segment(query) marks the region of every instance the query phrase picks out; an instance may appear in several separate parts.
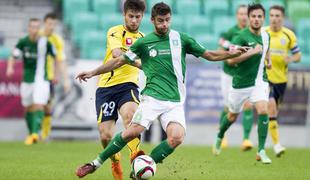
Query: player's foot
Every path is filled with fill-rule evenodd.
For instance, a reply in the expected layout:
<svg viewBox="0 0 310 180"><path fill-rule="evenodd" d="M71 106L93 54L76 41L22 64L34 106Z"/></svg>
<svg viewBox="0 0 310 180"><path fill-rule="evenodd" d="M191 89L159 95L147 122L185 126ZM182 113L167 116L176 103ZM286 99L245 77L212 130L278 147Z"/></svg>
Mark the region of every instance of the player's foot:
<svg viewBox="0 0 310 180"><path fill-rule="evenodd" d="M81 178L87 175L87 174L91 174L92 173L96 170L96 166L95 165L91 163L86 163L88 164L85 164L77 169L75 173L77 177L78 176L80 178Z"/></svg>
<svg viewBox="0 0 310 180"><path fill-rule="evenodd" d="M273 146L275 147L273 148L275 153L277 157L281 157L281 155L285 153L286 148L284 147L279 143Z"/></svg>
<svg viewBox="0 0 310 180"><path fill-rule="evenodd" d="M39 138L38 134L32 134L28 136L27 137L24 142L26 146L27 145L31 145L38 142Z"/></svg>
<svg viewBox="0 0 310 180"><path fill-rule="evenodd" d="M51 123L49 118L44 118L42 124L41 136L43 141L47 139L50 133L51 129Z"/></svg>
<svg viewBox="0 0 310 180"><path fill-rule="evenodd" d="M212 149L212 153L217 156L218 155L219 155L221 151L221 147L222 139L217 137L216 140L216 141L213 146Z"/></svg>
<svg viewBox="0 0 310 180"><path fill-rule="evenodd" d="M243 142L241 146L242 151L248 151L252 149L253 147L253 146L250 140L246 139L244 140L243 141Z"/></svg>
<svg viewBox="0 0 310 180"><path fill-rule="evenodd" d="M228 141L226 137L225 136L222 140L221 147L223 149L227 148L228 146Z"/></svg>
<svg viewBox="0 0 310 180"><path fill-rule="evenodd" d="M112 174L114 178L114 180L122 180L123 178L123 172L120 161L117 161L113 162L113 160L111 166L112 170Z"/></svg>
<svg viewBox="0 0 310 180"><path fill-rule="evenodd" d="M132 153L130 159L130 163L132 163L135 158L142 155L145 155L144 151L140 150L139 151Z"/></svg>
<svg viewBox="0 0 310 180"><path fill-rule="evenodd" d="M262 150L258 152L256 156L256 160L259 161L260 161L264 164L270 164L273 162L271 160L267 155L265 151L266 150Z"/></svg>

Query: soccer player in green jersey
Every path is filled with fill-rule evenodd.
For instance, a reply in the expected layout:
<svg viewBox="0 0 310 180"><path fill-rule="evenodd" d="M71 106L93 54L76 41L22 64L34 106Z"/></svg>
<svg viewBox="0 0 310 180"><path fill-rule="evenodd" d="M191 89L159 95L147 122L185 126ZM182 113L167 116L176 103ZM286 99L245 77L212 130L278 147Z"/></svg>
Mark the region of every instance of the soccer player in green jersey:
<svg viewBox="0 0 310 180"><path fill-rule="evenodd" d="M167 140L163 141L153 149L150 155L156 163L162 162L168 156L183 142L186 127L184 111L185 91L185 79L186 65L185 58L186 54L192 54L198 57L200 56L211 61L218 61L229 58L240 56L245 51L244 47L230 51L219 50L217 51L211 51L207 50L195 41L194 39L187 35L170 29L171 13L170 7L166 4L161 2L154 5L152 9L151 18L155 31L137 40L124 55L115 58L94 70L80 73L77 77L80 81L86 81L87 79L100 74L108 72L127 63L130 64L134 63L137 59L141 59L141 67L147 78L145 87L142 92L141 102L134 116L130 126L125 130L114 137L104 151L93 161L80 167L76 171L76 175L82 177L93 172L98 168L112 155L118 152L131 140L137 137L146 129L150 126L155 119L159 118L163 128L167 133Z"/></svg>
<svg viewBox="0 0 310 180"><path fill-rule="evenodd" d="M43 119L44 115L44 105L46 105L48 101L50 93L50 89L49 82L47 78L46 59L48 55L55 57L55 51L53 47L46 37L40 37L39 35L40 23L39 19L34 18L29 20L28 30L29 34L19 40L14 50L11 58L9 59L6 73L7 77L11 77L14 72L14 66L15 60L19 59L23 59L24 72L20 90L21 92L22 105L24 106L26 111L25 114L26 123L29 131L29 136L26 138L25 143L27 145L31 145L37 142L39 138L38 134L40 129L41 123Z"/></svg>
<svg viewBox="0 0 310 180"><path fill-rule="evenodd" d="M228 63L232 64L236 64L235 73L234 71L232 88L229 92L228 100L229 110L228 114L223 117L222 123L215 143L213 147L213 152L215 155L219 155L221 148L221 142L225 132L237 118L240 112L242 111L244 103L247 100L254 104L258 114L258 152L256 158L266 164L272 163L271 162L264 149L266 139L268 130L268 110L269 88L266 71L265 60L268 56L269 44L269 36L267 32L262 29L265 16L265 8L260 4L252 4L248 6L249 27L239 32L240 34L233 39L232 44L242 46L249 46L253 48L244 54L238 57L228 60ZM270 67L270 61L268 60L267 66Z"/></svg>
<svg viewBox="0 0 310 180"><path fill-rule="evenodd" d="M232 45L231 42L233 38L238 34L238 32L247 27L247 23L248 19L247 14L247 5L240 5L237 10L236 14L237 24L231 28L226 32L222 34L219 43L222 48L227 49ZM220 124L222 123L223 117L227 114L228 110L228 97L229 91L232 86L232 79L235 67L236 66L229 65L225 60L223 63L223 71L221 74L221 88L224 101L224 108L221 114L220 119ZM242 118L243 134L243 141L241 147L242 150L245 151L252 149L253 146L249 138L252 127L253 121L253 114L252 105L248 100L244 106L243 114ZM221 144L222 148L227 147L227 139L224 137Z"/></svg>

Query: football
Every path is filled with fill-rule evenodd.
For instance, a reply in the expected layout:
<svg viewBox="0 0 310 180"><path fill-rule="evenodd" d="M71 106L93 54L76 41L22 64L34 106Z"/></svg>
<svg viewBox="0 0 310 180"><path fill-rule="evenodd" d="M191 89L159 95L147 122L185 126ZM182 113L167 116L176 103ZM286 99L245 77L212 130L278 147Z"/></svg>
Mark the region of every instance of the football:
<svg viewBox="0 0 310 180"><path fill-rule="evenodd" d="M156 164L152 158L150 156L146 155L141 155L134 159L134 160L132 163L132 167L134 174L137 179L148 179L154 176L156 171Z"/></svg>

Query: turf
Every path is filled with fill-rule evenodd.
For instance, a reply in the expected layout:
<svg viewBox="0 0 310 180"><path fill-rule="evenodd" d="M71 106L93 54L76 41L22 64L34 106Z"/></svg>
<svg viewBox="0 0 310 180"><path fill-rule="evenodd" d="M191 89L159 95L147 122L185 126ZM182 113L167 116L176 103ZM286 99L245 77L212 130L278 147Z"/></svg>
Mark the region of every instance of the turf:
<svg viewBox="0 0 310 180"><path fill-rule="evenodd" d="M246 152L242 152L237 148L230 148L223 150L221 156L215 157L211 154L211 148L203 146L187 146L183 145L176 150L175 153L165 160L164 163L157 166L157 172L153 180L172 179L188 180L221 179L310 179L310 149L301 149L289 148L284 156L280 158L276 158L270 150L267 151L273 161L272 165L265 165L255 161L255 151ZM56 141L45 144L41 143L31 146L26 146L21 142L0 142L0 179L52 179L63 180L77 179L74 174L76 167L95 158L97 154L101 149L99 143L93 142L63 141ZM112 179L110 168L110 163L108 162L101 168L94 173L83 179ZM128 179L129 169L129 164L128 149L122 150L125 179ZM144 144L143 149L149 153L153 146Z"/></svg>

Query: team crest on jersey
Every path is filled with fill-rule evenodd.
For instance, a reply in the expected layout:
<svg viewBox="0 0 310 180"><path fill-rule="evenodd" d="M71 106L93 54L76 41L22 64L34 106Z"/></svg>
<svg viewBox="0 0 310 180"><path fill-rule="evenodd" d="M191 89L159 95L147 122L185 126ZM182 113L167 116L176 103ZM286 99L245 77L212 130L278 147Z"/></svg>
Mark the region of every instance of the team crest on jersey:
<svg viewBox="0 0 310 180"><path fill-rule="evenodd" d="M133 41L132 42L132 38L126 38L126 45L128 46L132 45Z"/></svg>
<svg viewBox="0 0 310 180"><path fill-rule="evenodd" d="M286 43L286 39L285 38L281 38L280 43L282 44L280 45L285 45Z"/></svg>
<svg viewBox="0 0 310 180"><path fill-rule="evenodd" d="M149 52L149 56L152 57L158 56L157 55L157 51L155 49L151 49Z"/></svg>

